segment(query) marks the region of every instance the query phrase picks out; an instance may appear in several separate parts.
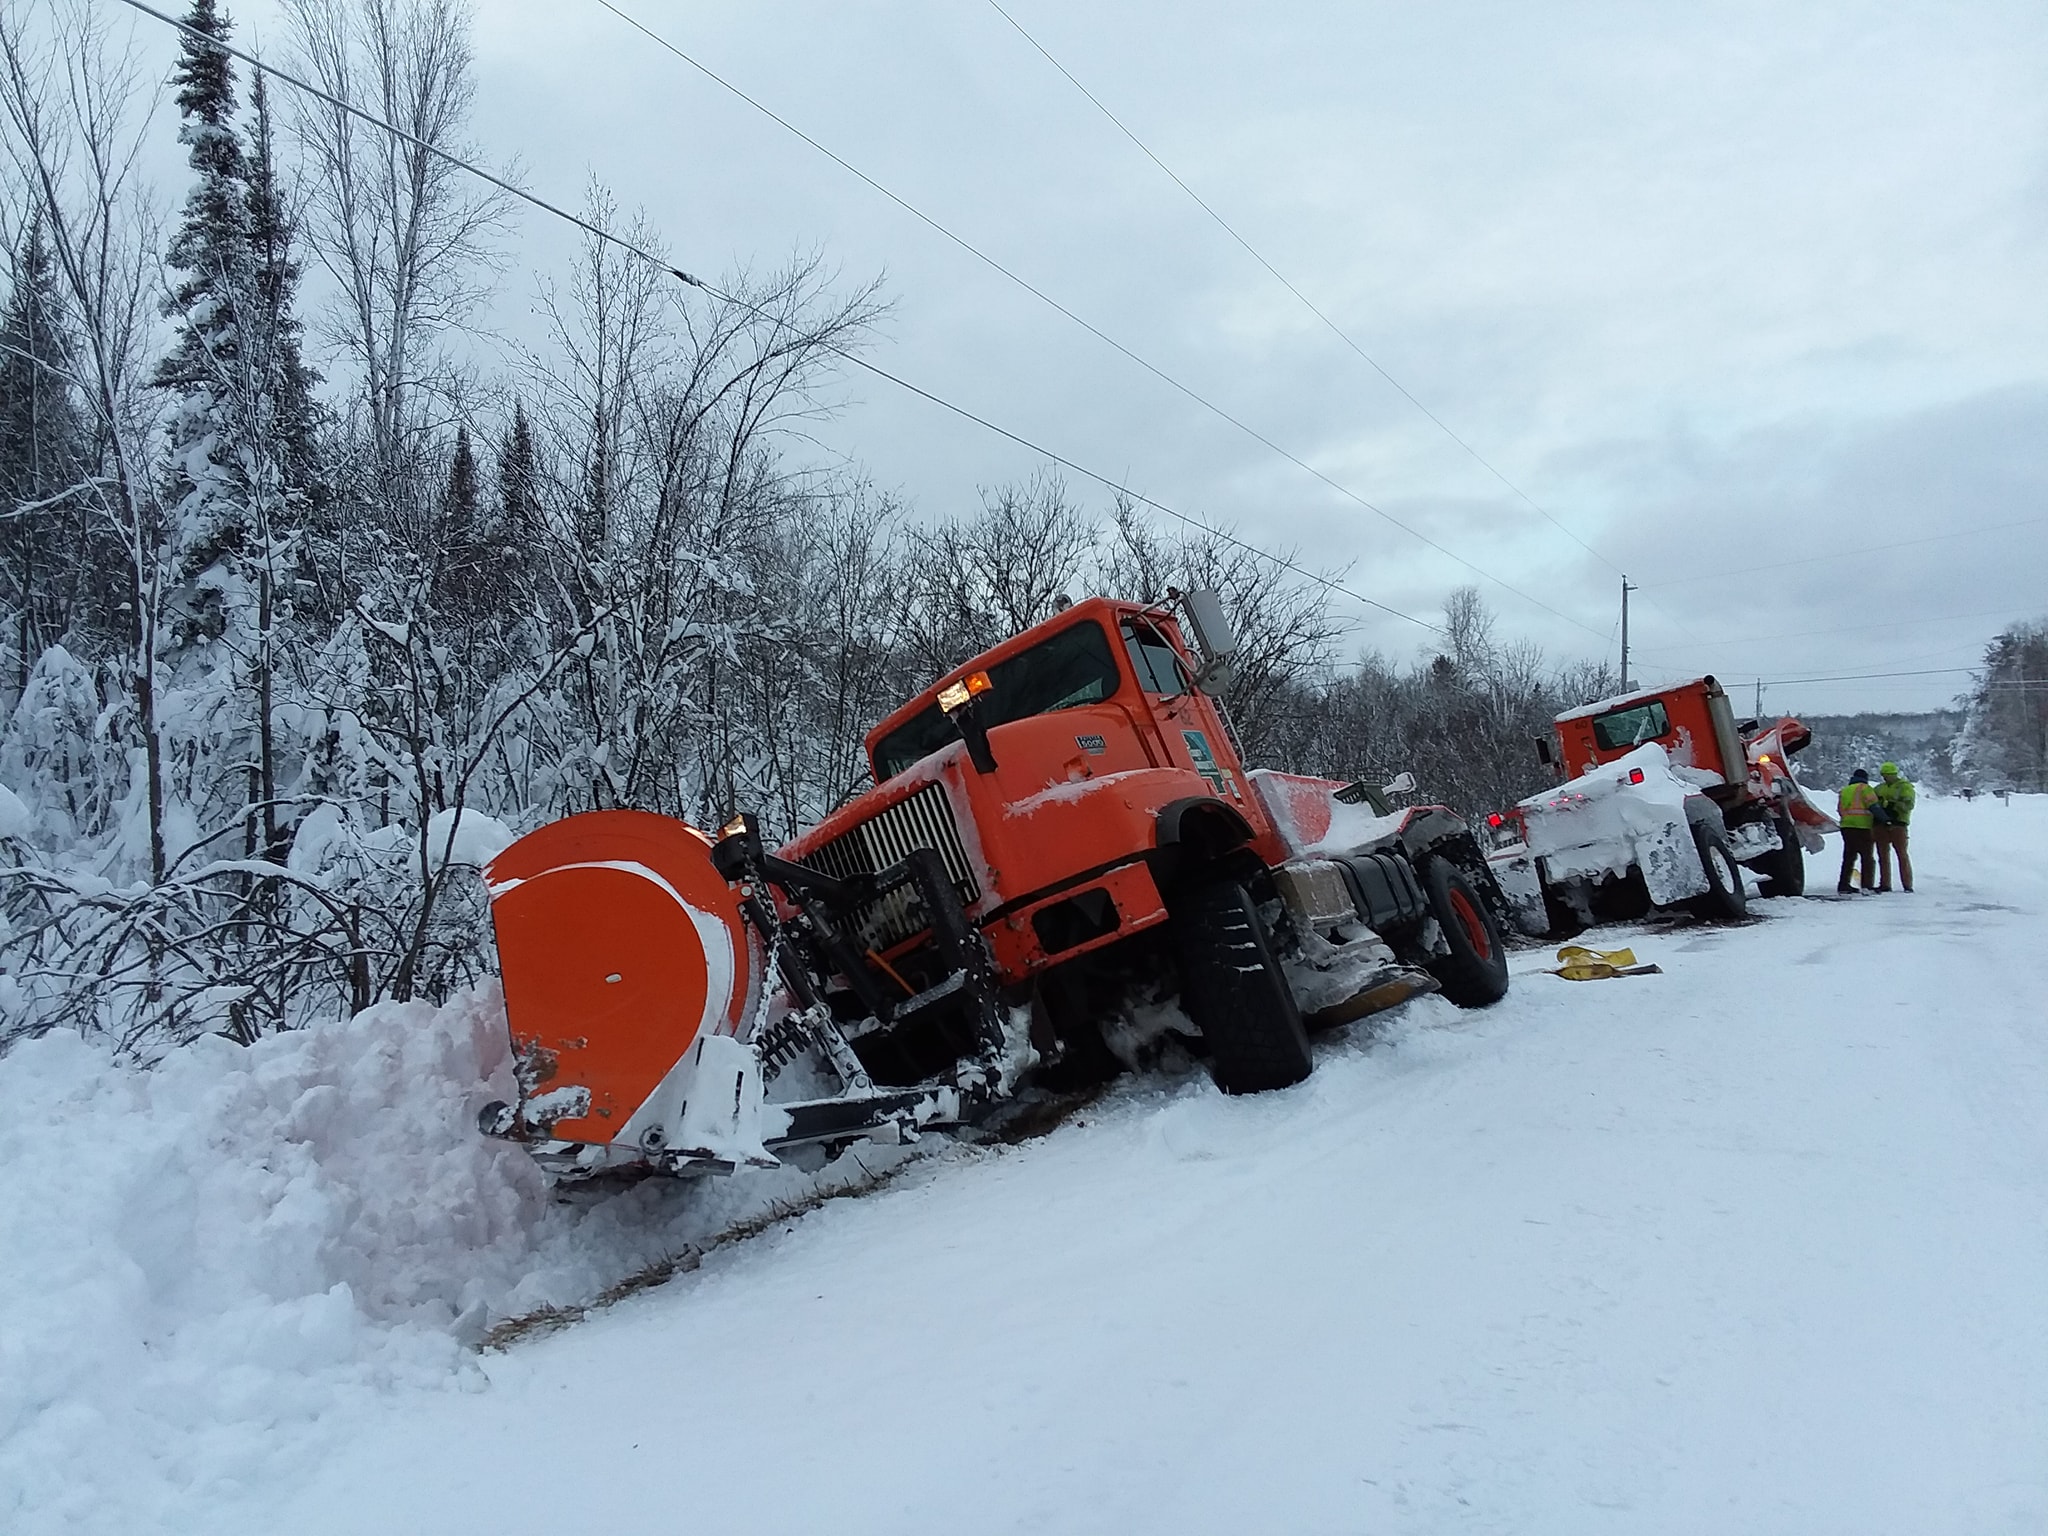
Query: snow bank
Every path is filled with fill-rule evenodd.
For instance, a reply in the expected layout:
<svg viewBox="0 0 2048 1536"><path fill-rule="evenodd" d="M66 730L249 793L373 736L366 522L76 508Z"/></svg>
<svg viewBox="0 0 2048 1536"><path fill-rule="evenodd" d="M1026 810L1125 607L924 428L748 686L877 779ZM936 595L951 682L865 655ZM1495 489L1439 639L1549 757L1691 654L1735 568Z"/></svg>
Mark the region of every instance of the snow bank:
<svg viewBox="0 0 2048 1536"><path fill-rule="evenodd" d="M1580 985L1543 975L1548 949L1515 954L1510 996L1482 1011L1422 998L1374 1027L1319 1041L1315 1075L1286 1092L1225 1098L1198 1069L1134 1078L1047 1138L943 1168L718 1257L693 1277L492 1364L488 1394L398 1394L364 1434L329 1441L312 1476L261 1489L200 1527L210 1536L387 1536L418 1531L523 1534L551 1528L897 1536L942 1522L981 1535L1278 1532L1560 1536L2019 1536L2048 1528L2048 1117L2043 1117L2047 799L1933 803L1915 817L1916 896L1778 902L1754 925L1613 932L1662 974Z"/></svg>
<svg viewBox="0 0 2048 1536"><path fill-rule="evenodd" d="M306 1429L352 1395L399 1385L479 1385L472 1344L493 1319L580 1301L752 1211L806 1192L813 1180L792 1170L735 1183L654 1183L572 1205L553 1197L522 1150L477 1135L474 1114L488 1099L513 1097L496 986L445 1006L383 1004L351 1020L241 1048L210 1036L145 1073L115 1065L106 1051L65 1032L22 1044L0 1062L0 1096L10 1131L0 1162L0 1531L156 1528L165 1498L206 1498L292 1456Z"/></svg>

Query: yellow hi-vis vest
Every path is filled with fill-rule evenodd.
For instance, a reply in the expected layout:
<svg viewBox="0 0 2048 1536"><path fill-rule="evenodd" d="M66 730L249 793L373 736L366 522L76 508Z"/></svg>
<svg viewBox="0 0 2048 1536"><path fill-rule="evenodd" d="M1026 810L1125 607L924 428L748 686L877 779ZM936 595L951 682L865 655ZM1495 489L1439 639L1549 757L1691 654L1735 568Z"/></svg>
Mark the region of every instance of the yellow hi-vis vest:
<svg viewBox="0 0 2048 1536"><path fill-rule="evenodd" d="M1846 828L1871 829L1874 825L1872 811L1879 801L1875 789L1867 782L1852 782L1842 788L1839 794L1839 823Z"/></svg>

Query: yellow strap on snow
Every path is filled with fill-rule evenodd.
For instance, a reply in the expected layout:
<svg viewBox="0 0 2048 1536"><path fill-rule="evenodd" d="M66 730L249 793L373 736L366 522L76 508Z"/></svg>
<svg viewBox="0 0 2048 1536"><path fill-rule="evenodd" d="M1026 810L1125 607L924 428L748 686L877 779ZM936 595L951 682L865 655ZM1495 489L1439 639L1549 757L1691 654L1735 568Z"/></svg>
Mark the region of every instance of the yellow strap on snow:
<svg viewBox="0 0 2048 1536"><path fill-rule="evenodd" d="M1596 951L1580 945L1568 945L1559 949L1557 957L1561 965L1550 972L1567 980L1578 981L1637 975L1661 974L1660 968L1654 965L1638 965L1633 949L1625 948L1612 951Z"/></svg>
<svg viewBox="0 0 2048 1536"><path fill-rule="evenodd" d="M1631 948L1624 948L1611 951L1598 951L1579 945L1565 945L1557 951L1557 959L1562 965L1589 964L1598 963L1618 968L1637 965L1637 958Z"/></svg>

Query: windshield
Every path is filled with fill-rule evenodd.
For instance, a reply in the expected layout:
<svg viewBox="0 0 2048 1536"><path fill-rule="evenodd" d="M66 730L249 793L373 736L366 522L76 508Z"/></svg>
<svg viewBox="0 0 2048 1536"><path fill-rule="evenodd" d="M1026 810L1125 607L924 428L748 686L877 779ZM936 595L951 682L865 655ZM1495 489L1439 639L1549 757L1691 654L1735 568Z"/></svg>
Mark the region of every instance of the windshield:
<svg viewBox="0 0 2048 1536"><path fill-rule="evenodd" d="M1645 742L1662 738L1669 730L1668 716L1662 701L1653 701L1628 707L1595 718L1592 723L1596 741L1600 749L1609 751L1635 747Z"/></svg>
<svg viewBox="0 0 2048 1536"><path fill-rule="evenodd" d="M1147 625L1126 624L1125 629L1126 646L1141 686L1147 693L1171 697L1187 692L1179 659L1171 646L1159 632Z"/></svg>
<svg viewBox="0 0 2048 1536"><path fill-rule="evenodd" d="M990 728L1019 719L1106 700L1116 693L1122 681L1108 639L1100 625L1091 620L1079 623L988 669L992 686L975 705L983 724ZM873 753L876 781L891 778L960 737L935 702L877 742Z"/></svg>

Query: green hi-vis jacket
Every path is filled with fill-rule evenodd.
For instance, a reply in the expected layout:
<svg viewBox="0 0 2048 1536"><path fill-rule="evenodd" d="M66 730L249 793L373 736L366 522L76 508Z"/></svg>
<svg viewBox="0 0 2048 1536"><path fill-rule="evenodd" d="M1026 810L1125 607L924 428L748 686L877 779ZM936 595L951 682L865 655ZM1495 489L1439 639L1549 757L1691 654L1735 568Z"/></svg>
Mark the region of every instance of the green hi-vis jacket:
<svg viewBox="0 0 2048 1536"><path fill-rule="evenodd" d="M1838 820L1843 827L1854 829L1869 829L1874 826L1873 811L1878 802L1876 790L1866 782L1851 782L1840 790Z"/></svg>
<svg viewBox="0 0 2048 1536"><path fill-rule="evenodd" d="M1896 825L1904 826L1909 823L1916 799L1915 785L1901 776L1882 780L1875 786L1876 797Z"/></svg>

